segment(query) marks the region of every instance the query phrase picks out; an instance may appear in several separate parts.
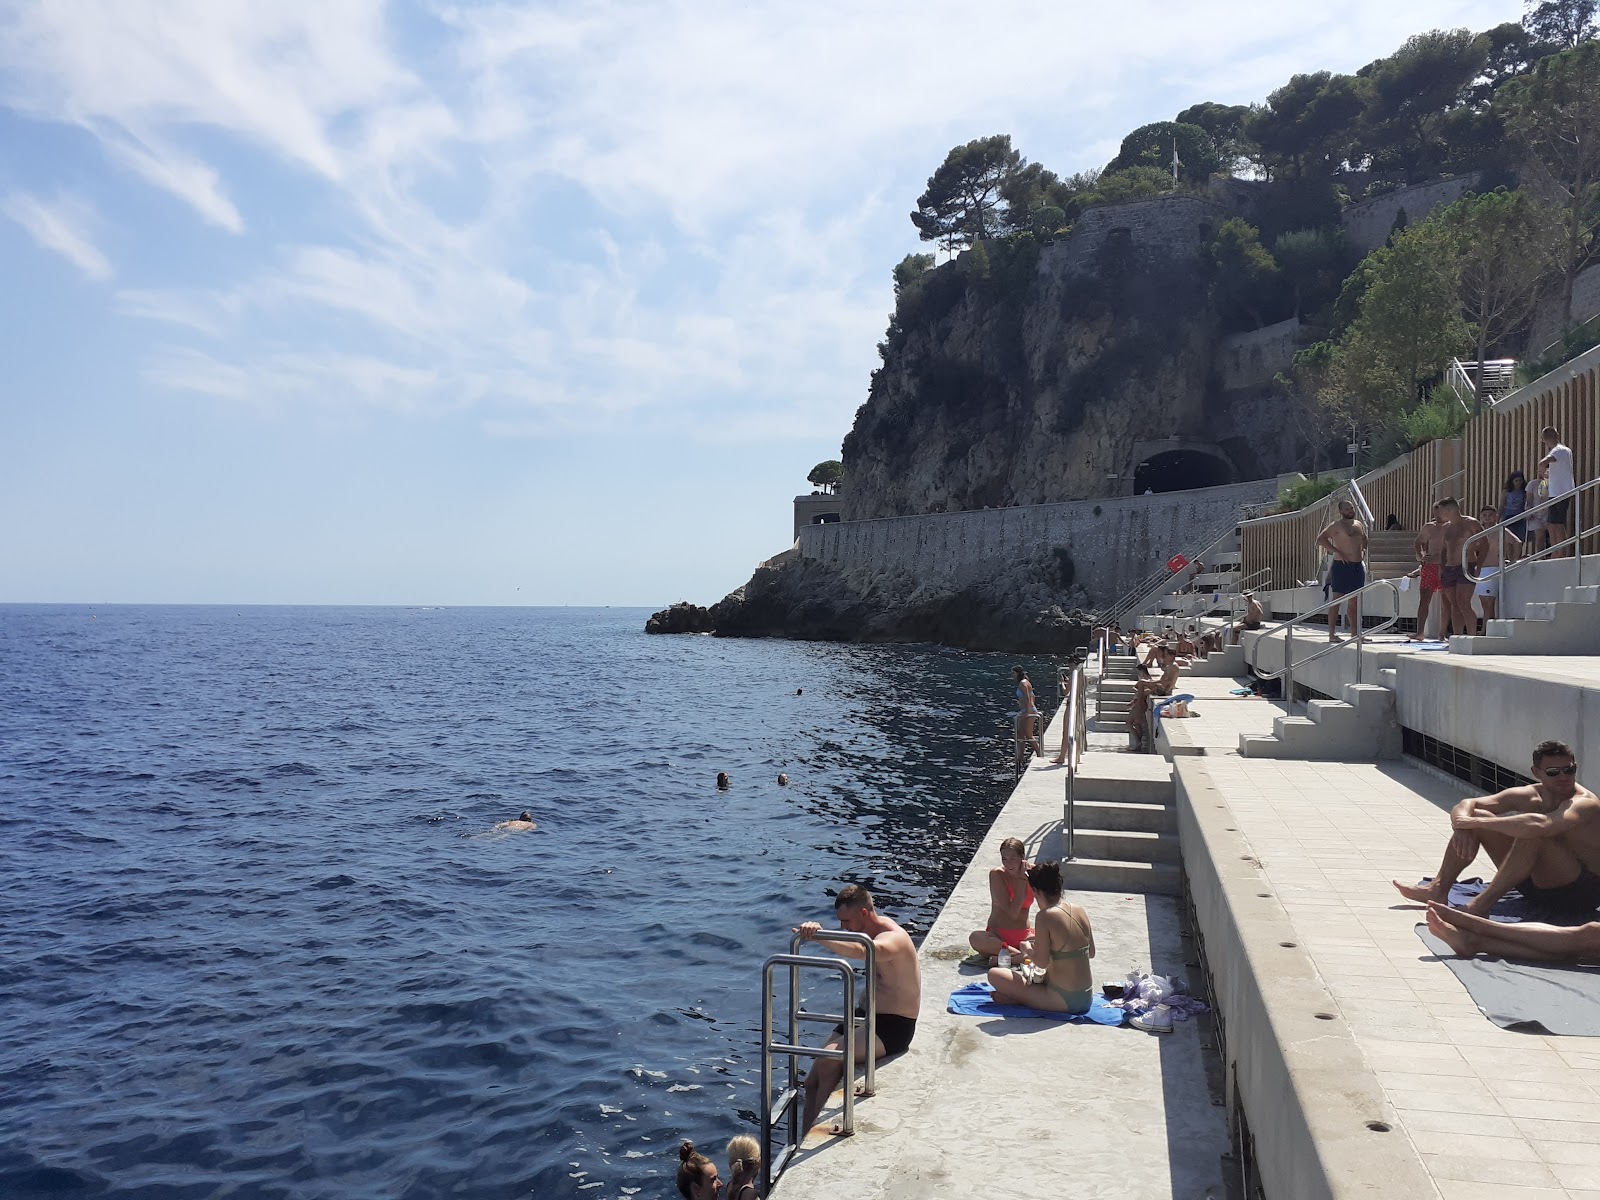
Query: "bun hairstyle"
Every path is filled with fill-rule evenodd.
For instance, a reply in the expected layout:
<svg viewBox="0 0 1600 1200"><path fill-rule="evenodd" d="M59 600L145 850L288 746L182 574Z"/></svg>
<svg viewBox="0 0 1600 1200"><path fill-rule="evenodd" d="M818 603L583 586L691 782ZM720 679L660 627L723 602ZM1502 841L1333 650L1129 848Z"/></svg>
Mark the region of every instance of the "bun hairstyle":
<svg viewBox="0 0 1600 1200"><path fill-rule="evenodd" d="M1036 893L1058 899L1062 895L1063 885L1059 864L1053 860L1034 864L1026 873L1027 881Z"/></svg>
<svg viewBox="0 0 1600 1200"><path fill-rule="evenodd" d="M691 1200L691 1189L702 1181L706 1168L714 1166L708 1158L696 1152L693 1141L683 1139L679 1148L680 1163L676 1177L676 1184L681 1196L687 1200Z"/></svg>

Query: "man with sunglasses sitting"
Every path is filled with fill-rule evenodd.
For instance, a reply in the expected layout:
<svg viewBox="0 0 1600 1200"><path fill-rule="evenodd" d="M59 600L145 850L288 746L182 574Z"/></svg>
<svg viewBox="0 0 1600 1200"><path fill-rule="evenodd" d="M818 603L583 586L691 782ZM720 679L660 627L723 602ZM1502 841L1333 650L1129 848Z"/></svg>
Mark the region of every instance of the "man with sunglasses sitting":
<svg viewBox="0 0 1600 1200"><path fill-rule="evenodd" d="M1560 741L1544 741L1534 749L1532 766L1533 784L1507 789L1493 796L1463 800L1451 810L1452 834L1439 869L1428 887L1412 887L1394 880L1394 886L1409 900L1447 905L1451 886L1482 849L1496 863L1496 873L1484 891L1466 906L1466 912L1486 916L1504 894L1513 888L1554 916L1587 919L1600 905L1600 798L1576 781L1577 764L1572 749Z"/></svg>

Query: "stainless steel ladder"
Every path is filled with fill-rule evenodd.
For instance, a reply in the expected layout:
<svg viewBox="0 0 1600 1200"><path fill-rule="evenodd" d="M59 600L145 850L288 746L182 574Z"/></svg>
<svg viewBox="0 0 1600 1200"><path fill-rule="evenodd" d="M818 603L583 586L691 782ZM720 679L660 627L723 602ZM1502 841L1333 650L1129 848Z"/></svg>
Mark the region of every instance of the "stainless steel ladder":
<svg viewBox="0 0 1600 1200"><path fill-rule="evenodd" d="M769 1196L772 1187L799 1148L807 1131L799 1129L803 1096L799 1076L800 1058L841 1060L844 1095L841 1135L854 1135L855 1064L858 1035L869 1039L862 1096L872 1096L875 1091L875 1056L870 1048L876 1026L875 945L869 936L845 931L821 930L811 939L815 944L852 943L862 946L865 956L865 984L864 1029L858 1030L855 1014L856 982L853 963L845 958L802 954L801 949L807 940L797 933L792 937L789 953L770 956L763 964L762 1029L762 1107L761 1111L762 1193ZM820 970L839 975L843 983L843 1013L836 1014L814 1013L800 1009L799 983L801 970ZM842 1049L804 1046L799 1038L801 1021L844 1026ZM788 974L788 1041L774 1041L773 984L779 969ZM787 1085L775 1101L773 1096L774 1056L786 1056L788 1067ZM782 1124L785 1139L777 1154L773 1154L773 1133Z"/></svg>

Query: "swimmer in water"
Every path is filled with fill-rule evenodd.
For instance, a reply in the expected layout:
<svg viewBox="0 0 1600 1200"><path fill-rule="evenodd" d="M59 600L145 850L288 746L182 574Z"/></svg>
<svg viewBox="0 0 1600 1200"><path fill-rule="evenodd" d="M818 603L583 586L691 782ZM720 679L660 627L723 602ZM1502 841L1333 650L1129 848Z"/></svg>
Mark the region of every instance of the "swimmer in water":
<svg viewBox="0 0 1600 1200"><path fill-rule="evenodd" d="M727 772L718 772L716 779L716 785L719 790L727 790L730 786L731 782Z"/></svg>
<svg viewBox="0 0 1600 1200"><path fill-rule="evenodd" d="M789 782L789 779L786 773L779 773L777 777L777 782L779 786L787 786Z"/></svg>
<svg viewBox="0 0 1600 1200"><path fill-rule="evenodd" d="M517 819L499 822L494 826L495 830L510 832L532 831L537 829L537 825L533 822L530 811L523 811Z"/></svg>

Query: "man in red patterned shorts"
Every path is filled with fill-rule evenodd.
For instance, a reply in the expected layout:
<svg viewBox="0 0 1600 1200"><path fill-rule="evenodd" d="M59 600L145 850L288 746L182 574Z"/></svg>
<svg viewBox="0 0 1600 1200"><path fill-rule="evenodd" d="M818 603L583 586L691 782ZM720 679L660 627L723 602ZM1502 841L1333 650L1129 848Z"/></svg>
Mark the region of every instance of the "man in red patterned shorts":
<svg viewBox="0 0 1600 1200"><path fill-rule="evenodd" d="M1424 640L1429 611L1435 596L1441 589L1440 570L1445 534L1440 518L1439 506L1435 505L1432 511L1432 518L1419 532L1414 543L1414 550L1417 560L1421 565L1421 588L1415 632L1406 640L1416 642ZM1448 625L1452 607L1445 602L1441 620Z"/></svg>

